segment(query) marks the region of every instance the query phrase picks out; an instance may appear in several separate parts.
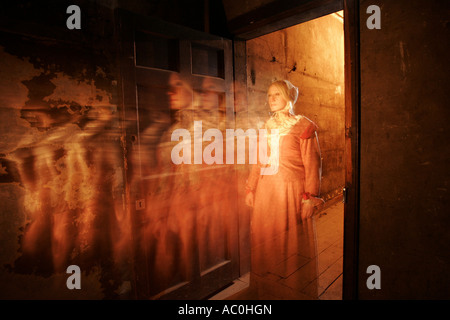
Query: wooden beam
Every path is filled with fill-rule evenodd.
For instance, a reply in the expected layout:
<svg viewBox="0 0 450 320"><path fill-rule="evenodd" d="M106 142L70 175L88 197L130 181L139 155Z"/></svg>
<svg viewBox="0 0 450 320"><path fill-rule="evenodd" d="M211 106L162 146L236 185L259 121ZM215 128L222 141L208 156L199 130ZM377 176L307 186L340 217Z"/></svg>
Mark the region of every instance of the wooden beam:
<svg viewBox="0 0 450 320"><path fill-rule="evenodd" d="M229 31L238 38L248 40L304 22L338 11L342 10L343 5L341 0L301 0L287 0L285 1L274 1L230 20L228 26Z"/></svg>

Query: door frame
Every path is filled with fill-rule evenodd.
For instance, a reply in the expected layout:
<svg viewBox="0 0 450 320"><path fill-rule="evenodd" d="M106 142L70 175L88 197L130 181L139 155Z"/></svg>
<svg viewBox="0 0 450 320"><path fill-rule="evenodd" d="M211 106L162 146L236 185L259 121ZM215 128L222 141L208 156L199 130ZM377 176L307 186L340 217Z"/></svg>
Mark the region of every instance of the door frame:
<svg viewBox="0 0 450 320"><path fill-rule="evenodd" d="M243 85L246 83L246 54L246 41L278 30L283 29L339 11L344 10L344 53L345 64L344 68L345 78L345 165L344 224L343 269L343 277L342 298L346 300L353 300L358 298L359 209L360 193L360 75L360 44L359 33L360 29L359 12L359 2L355 0L314 0L301 4L297 2L287 1L283 2L275 1L237 17L228 22L228 28L234 36L235 80Z"/></svg>

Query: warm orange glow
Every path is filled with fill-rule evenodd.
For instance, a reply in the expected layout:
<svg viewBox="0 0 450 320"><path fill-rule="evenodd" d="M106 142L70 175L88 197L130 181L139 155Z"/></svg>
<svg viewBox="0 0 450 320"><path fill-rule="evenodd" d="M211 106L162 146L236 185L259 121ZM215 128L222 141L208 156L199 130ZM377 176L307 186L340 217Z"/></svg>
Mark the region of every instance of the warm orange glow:
<svg viewBox="0 0 450 320"><path fill-rule="evenodd" d="M78 264L83 271L88 272L93 267L108 264L111 259L113 268L123 268L124 261L129 260L131 241L130 221L124 205L124 165L116 109L114 105L109 104L110 95L94 87L92 82L75 80L59 72L52 80L55 88L52 94L44 98L42 106L38 107L28 106L21 110L21 115L31 126L30 130L37 133L29 143L22 143L15 151L10 153L9 158L16 163L24 193L22 200L27 215L20 241L20 250L21 254L14 267L22 273L35 273L39 275L46 275L65 272L67 267L72 264Z"/></svg>

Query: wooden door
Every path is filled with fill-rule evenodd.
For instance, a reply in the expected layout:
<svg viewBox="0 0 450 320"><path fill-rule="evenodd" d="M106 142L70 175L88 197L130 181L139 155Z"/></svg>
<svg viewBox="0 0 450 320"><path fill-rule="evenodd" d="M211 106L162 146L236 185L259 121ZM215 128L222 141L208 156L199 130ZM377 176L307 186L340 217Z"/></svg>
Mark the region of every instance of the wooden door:
<svg viewBox="0 0 450 320"><path fill-rule="evenodd" d="M204 33L158 20L118 11L121 48L121 84L122 88L125 159L127 174L126 190L128 211L132 218L134 270L134 289L137 298L164 299L202 299L237 278L239 272L237 211L235 207L236 189L234 166L217 163L207 164L192 145L200 140L202 151L210 142L200 139L207 129L214 128L225 134L224 128L234 128L233 82L231 41ZM172 152L180 142L171 135L177 128L191 136L191 163L174 164ZM187 149L176 155L183 156Z"/></svg>

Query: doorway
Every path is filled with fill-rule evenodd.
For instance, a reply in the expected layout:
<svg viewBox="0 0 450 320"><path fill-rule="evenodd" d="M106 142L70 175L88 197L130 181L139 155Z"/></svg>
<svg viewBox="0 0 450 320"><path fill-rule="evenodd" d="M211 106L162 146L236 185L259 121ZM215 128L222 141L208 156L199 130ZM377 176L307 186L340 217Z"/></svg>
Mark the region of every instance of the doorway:
<svg viewBox="0 0 450 320"><path fill-rule="evenodd" d="M339 11L294 26L256 37L246 41L246 63L247 111L248 127L253 128L261 127L269 117L266 99L267 89L272 82L278 80L288 80L300 89L298 99L294 106L295 114L304 116L319 126L318 134L321 153L322 167L320 194L325 203L317 208L309 231L310 237L297 237L300 247L297 251L289 250L274 263L278 266L261 277L254 274L255 260L242 262L244 258L252 256L249 251L250 236L247 232L241 239L241 264L246 265L251 264L250 287L249 293L232 296L241 299L297 299L342 299L343 247L343 229L344 207L341 194L345 184L345 166L344 162L345 138L344 22L343 11ZM248 229L243 227L249 221L242 217L247 211L240 212L240 233L244 232ZM267 290L263 288L254 289L253 281L263 283ZM304 250L305 246L311 249Z"/></svg>
<svg viewBox="0 0 450 320"><path fill-rule="evenodd" d="M303 64L303 70L298 62L291 60L284 64L282 58L287 56L288 45L282 44L277 59L276 51L267 51L266 66L271 73L264 78L267 73L257 74L255 70L251 68L252 59L247 54L247 47L252 41L279 31L283 33L284 29L328 15L340 22L343 39L343 63L344 67L340 77L344 77L344 84L335 86L335 94L343 94L344 108L340 113L340 127L339 131L340 149L335 155L340 154L334 161L339 163L341 167L337 174L342 177L336 179L344 188L340 190L334 183L335 192L328 193L334 188L328 188L326 182L323 190L328 190L327 205L335 205L333 209L338 207L340 228L339 235L343 254L341 262L335 265L337 269L342 270L342 274L330 282L339 287L338 292L342 299L357 299L358 271L358 241L359 209L358 203L359 195L359 115L360 111L359 84L359 7L356 1L347 0L343 1L313 1L306 4L283 8L269 4L265 7L249 12L231 20L229 24L237 39L234 44L235 56L235 80L238 88L249 86L247 99L253 101L257 108L264 109L264 84L258 88L258 79L267 85L275 77L284 77L288 79L296 72L306 77L307 70ZM243 273L242 266L246 266L246 261L242 262L242 257L245 257L241 238L241 274ZM331 180L330 167L325 163L325 176L330 174L327 179ZM248 120L258 122L257 118L253 117L250 109L248 116ZM321 213L327 213L333 206L322 208ZM258 17L249 23L250 17ZM305 84L309 81L318 81L318 79L309 79ZM257 66L262 61L254 62ZM241 219L240 225L246 222ZM301 76L297 79L302 82Z"/></svg>

